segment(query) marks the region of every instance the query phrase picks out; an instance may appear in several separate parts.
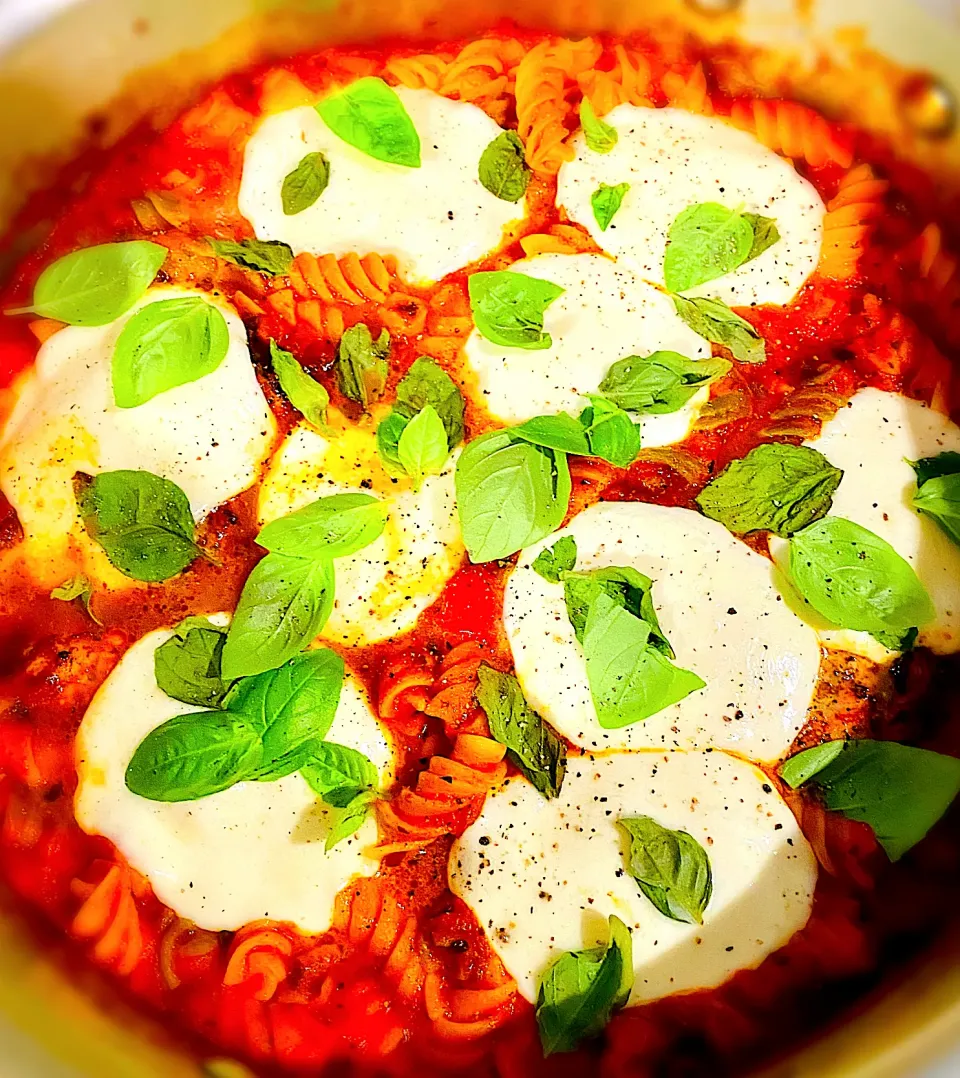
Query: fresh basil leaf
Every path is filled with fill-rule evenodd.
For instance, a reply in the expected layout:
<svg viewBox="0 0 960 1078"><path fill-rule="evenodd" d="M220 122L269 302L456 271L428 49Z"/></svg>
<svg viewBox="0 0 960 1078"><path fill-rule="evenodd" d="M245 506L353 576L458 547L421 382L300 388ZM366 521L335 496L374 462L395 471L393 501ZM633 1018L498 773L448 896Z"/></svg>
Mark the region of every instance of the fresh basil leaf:
<svg viewBox="0 0 960 1078"><path fill-rule="evenodd" d="M640 428L633 422L628 414L601 396L588 395L591 405L580 415L580 422L584 427L590 450L590 455L604 460L619 468L625 468L634 462L640 450L641 444Z"/></svg>
<svg viewBox="0 0 960 1078"><path fill-rule="evenodd" d="M200 617L188 617L173 629L173 635L154 652L154 668L157 685L169 697L195 706L219 708L228 689L221 676L221 658L227 630L211 623L208 619Z"/></svg>
<svg viewBox="0 0 960 1078"><path fill-rule="evenodd" d="M720 300L704 298L694 299L673 295L674 305L681 319L695 332L709 341L727 347L737 361L749 363L760 363L766 359L765 344L762 337L751 324L736 314Z"/></svg>
<svg viewBox="0 0 960 1078"><path fill-rule="evenodd" d="M533 562L531 568L549 583L557 584L561 582L561 574L571 572L575 567L577 555L577 549L576 542L573 536L567 535L558 540L552 548L544 548Z"/></svg>
<svg viewBox="0 0 960 1078"><path fill-rule="evenodd" d="M195 800L215 794L251 777L260 765L262 744L257 734L240 716L224 711L207 711L174 717L150 732L139 744L127 768L125 776L126 786L132 793L153 801L176 802Z"/></svg>
<svg viewBox="0 0 960 1078"><path fill-rule="evenodd" d="M903 632L875 632L871 634L880 644L892 651L907 652L913 650L919 636L919 629L915 626Z"/></svg>
<svg viewBox="0 0 960 1078"><path fill-rule="evenodd" d="M529 183L531 172L526 163L523 144L516 132L512 130L504 130L492 140L484 150L480 158L478 171L479 179L483 186L495 196L505 201L515 203L523 197Z"/></svg>
<svg viewBox="0 0 960 1078"><path fill-rule="evenodd" d="M409 420L429 405L433 407L443 422L447 435L448 446L451 450L462 442L465 434L464 417L464 400L460 390L449 375L432 359L420 356L412 365L397 387L394 411Z"/></svg>
<svg viewBox="0 0 960 1078"><path fill-rule="evenodd" d="M503 346L537 350L552 347L552 338L544 330L544 312L565 290L549 281L512 271L485 271L471 274L468 279L468 289L473 317L478 332L492 343Z"/></svg>
<svg viewBox="0 0 960 1078"><path fill-rule="evenodd" d="M340 391L347 398L361 404L366 409L372 401L381 396L386 384L390 351L390 335L385 328L375 342L368 327L362 322L344 331L338 350L336 371Z"/></svg>
<svg viewBox="0 0 960 1078"><path fill-rule="evenodd" d="M652 598L652 580L630 566L613 566L580 572L560 571L560 580L563 584L566 610L577 641L582 644L589 610L601 594L606 595L617 605L647 624L649 631L649 644L669 658L674 658L674 652L659 624Z"/></svg>
<svg viewBox="0 0 960 1078"><path fill-rule="evenodd" d="M315 794L323 798L337 790L348 788L358 790L376 787L379 778L376 766L367 756L354 748L327 741L323 741L315 747L308 760L301 768L301 773Z"/></svg>
<svg viewBox="0 0 960 1078"><path fill-rule="evenodd" d="M750 223L741 213L714 202L707 202L690 206L679 214L669 228L664 261L664 279L667 289L672 292L682 292L725 275L743 264L749 256L754 240L754 233Z"/></svg>
<svg viewBox="0 0 960 1078"><path fill-rule="evenodd" d="M585 97L581 101L579 113L581 125L587 147L594 152L604 154L611 152L618 142L618 133L613 126L598 118L589 98Z"/></svg>
<svg viewBox="0 0 960 1078"><path fill-rule="evenodd" d="M918 488L922 488L929 479L960 473L960 453L947 451L933 457L924 458L910 463L916 474Z"/></svg>
<svg viewBox="0 0 960 1078"><path fill-rule="evenodd" d="M733 364L723 359L708 359L693 361L673 351L657 351L646 357L630 356L613 363L599 387L599 393L622 409L640 414L667 414L679 410L703 387L728 373Z"/></svg>
<svg viewBox="0 0 960 1078"><path fill-rule="evenodd" d="M705 516L720 522L734 534L745 534L759 530L768 530L779 536L788 537L822 518L830 511L833 496L844 474L816 450L808 447L782 444L764 444L753 449L744 458L731 462L695 499Z"/></svg>
<svg viewBox="0 0 960 1078"><path fill-rule="evenodd" d="M471 559L475 563L504 558L556 531L566 514L571 491L570 474L565 455L520 440L511 431L495 431L474 440L466 446L457 462L455 477L456 500L463 539Z"/></svg>
<svg viewBox="0 0 960 1078"><path fill-rule="evenodd" d="M128 241L103 244L75 251L59 259L44 269L36 282L32 306L6 311L9 315L29 313L79 326L102 326L118 318L129 310L145 293L167 256L167 248L149 241Z"/></svg>
<svg viewBox="0 0 960 1078"><path fill-rule="evenodd" d="M91 603L93 592L92 582L82 573L69 579L59 586L50 591L50 598L62 601L70 602L80 599L88 616L97 624L102 624L91 609Z"/></svg>
<svg viewBox="0 0 960 1078"><path fill-rule="evenodd" d="M299 410L307 422L320 431L324 431L326 426L329 395L325 387L311 376L301 365L291 353L280 348L271 339L270 344L271 362L282 389L293 407Z"/></svg>
<svg viewBox="0 0 960 1078"><path fill-rule="evenodd" d="M770 247L781 239L775 219L752 213L744 213L743 217L748 221L753 231L753 240L746 262L752 261Z"/></svg>
<svg viewBox="0 0 960 1078"><path fill-rule="evenodd" d="M624 182L616 185L608 185L601 183L591 196L591 205L595 219L601 231L606 231L620 208L623 200L630 187L629 183Z"/></svg>
<svg viewBox="0 0 960 1078"><path fill-rule="evenodd" d="M193 382L215 371L226 357L229 345L229 332L222 312L200 296L184 296L150 303L135 313L125 325L115 344L112 360L112 386L115 405L121 408L132 408L142 405L165 391Z"/></svg>
<svg viewBox="0 0 960 1078"><path fill-rule="evenodd" d="M633 986L634 976L631 934L628 928L617 916L609 917L610 935L607 947L564 953L545 971L540 980L536 1009L536 1016L542 1049L545 1056L574 1050L581 1040L598 1035L608 1023L614 1012L626 1004Z"/></svg>
<svg viewBox="0 0 960 1078"><path fill-rule="evenodd" d="M329 182L330 168L329 162L322 152L313 152L305 155L294 169L284 178L281 188L281 202L284 215L290 216L298 214L314 205L327 187Z"/></svg>
<svg viewBox="0 0 960 1078"><path fill-rule="evenodd" d="M225 240L209 239L208 241L216 254L243 267L272 276L280 276L288 271L293 260L293 252L288 244L278 241L265 241L249 238L239 242Z"/></svg>
<svg viewBox="0 0 960 1078"><path fill-rule="evenodd" d="M316 561L270 553L257 564L246 581L224 645L221 667L223 677L229 680L257 674L280 666L308 645L321 631L333 607L334 589L333 563L324 559Z"/></svg>
<svg viewBox="0 0 960 1078"><path fill-rule="evenodd" d="M396 92L380 78L369 76L357 80L342 90L328 95L314 107L330 130L345 142L371 157L381 161L413 168L420 168L420 139L413 123Z"/></svg>
<svg viewBox="0 0 960 1078"><path fill-rule="evenodd" d="M535 417L510 430L514 436L532 444L566 453L585 456L592 455L585 430L580 421L564 412L556 415L552 415Z"/></svg>
<svg viewBox="0 0 960 1078"><path fill-rule="evenodd" d="M410 420L395 409L383 420L379 424L377 428L377 448L385 469L390 473L403 474L404 469L400 462L398 451L399 439Z"/></svg>
<svg viewBox="0 0 960 1078"><path fill-rule="evenodd" d="M960 791L960 760L934 752L887 741L852 740L831 742L801 752L781 766L781 777L794 789L814 778L826 808L870 826L891 860L896 861L921 840L942 816Z"/></svg>
<svg viewBox="0 0 960 1078"><path fill-rule="evenodd" d="M912 500L914 508L933 519L954 543L960 546L960 472L929 478L918 491Z"/></svg>
<svg viewBox="0 0 960 1078"><path fill-rule="evenodd" d="M617 823L626 834L630 844L627 868L643 893L663 915L675 921L702 925L704 913L712 896L712 872L708 855L702 846L686 832L669 830L648 816L620 818Z"/></svg>
<svg viewBox="0 0 960 1078"><path fill-rule="evenodd" d="M492 738L507 748L507 756L541 794L548 799L558 796L562 785L566 766L566 746L548 724L528 705L516 678L482 663L478 669L478 685L474 695L487 717Z"/></svg>
<svg viewBox="0 0 960 1078"><path fill-rule="evenodd" d="M791 536L789 546L789 574L800 595L826 620L838 627L872 633L903 633L914 626L922 626L934 618L936 613L928 594L911 566L883 539L852 521L836 517L826 517Z"/></svg>
<svg viewBox="0 0 960 1078"><path fill-rule="evenodd" d="M297 771L306 764L331 727L338 708L344 675L344 664L339 655L327 648L319 648L296 655L279 667L240 680L231 688L224 701L225 708L233 714L238 714L257 732L262 742L262 758L258 769L249 777L270 782Z"/></svg>
<svg viewBox="0 0 960 1078"><path fill-rule="evenodd" d="M428 405L406 424L398 439L397 456L400 464L406 474L412 478L415 491L419 489L425 476L439 474L443 469L449 455L446 432L440 417L432 406Z"/></svg>
<svg viewBox="0 0 960 1078"><path fill-rule="evenodd" d="M92 539L101 546L112 565L128 577L147 582L163 581L179 573L201 553L194 541L194 523L187 497L175 483L146 471L118 470L102 473L92 478L78 474L74 479L75 495L84 527Z"/></svg>
<svg viewBox="0 0 960 1078"><path fill-rule="evenodd" d="M322 497L300 509L265 525L257 535L257 543L275 555L312 560L330 560L351 555L376 541L383 532L386 520L384 503L374 496L358 492L337 494Z"/></svg>
<svg viewBox="0 0 960 1078"><path fill-rule="evenodd" d="M325 843L325 851L328 852L342 841L356 833L364 824L370 813L372 804L377 798L376 792L372 790L361 790L355 794L351 800L334 814L334 821Z"/></svg>

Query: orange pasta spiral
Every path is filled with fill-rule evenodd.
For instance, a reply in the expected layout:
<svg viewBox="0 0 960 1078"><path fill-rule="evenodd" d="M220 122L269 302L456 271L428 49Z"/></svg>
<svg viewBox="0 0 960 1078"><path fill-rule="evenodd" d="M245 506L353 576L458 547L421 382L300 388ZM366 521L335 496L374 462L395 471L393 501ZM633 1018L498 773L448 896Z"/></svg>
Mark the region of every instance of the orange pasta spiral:
<svg viewBox="0 0 960 1078"><path fill-rule="evenodd" d="M738 101L732 107L730 117L734 124L753 133L767 147L792 158L804 160L815 168L832 162L849 169L853 162L853 141L841 133L823 117L811 109L796 102L765 99L747 101Z"/></svg>
<svg viewBox="0 0 960 1078"><path fill-rule="evenodd" d="M617 44L614 49L614 64L611 70L604 71L593 68L578 75L578 84L583 95L588 98L596 113L601 116L620 104L649 105L650 71L649 63L640 53L629 49L622 44Z"/></svg>
<svg viewBox="0 0 960 1078"><path fill-rule="evenodd" d="M793 437L804 439L816 437L825 421L833 417L847 398L833 386L833 380L840 368L835 365L823 370L785 397L781 404L770 413L770 420L762 430L767 437Z"/></svg>
<svg viewBox="0 0 960 1078"><path fill-rule="evenodd" d="M127 977L135 968L143 952L144 944L136 898L145 897L149 892L149 887L144 878L127 865L99 861L92 867L103 875L96 884L75 878L71 886L72 893L83 901L68 929L76 939L93 941L92 956L99 963L110 966L119 975Z"/></svg>
<svg viewBox="0 0 960 1078"><path fill-rule="evenodd" d="M661 86L669 105L691 112L709 116L713 114L713 106L710 99L706 76L701 63L697 63L690 72L667 71L662 78Z"/></svg>
<svg viewBox="0 0 960 1078"><path fill-rule="evenodd" d="M824 224L823 244L819 271L828 277L842 281L854 276L875 222L884 213L884 200L889 184L875 176L869 164L860 164L844 175L834 197L828 204Z"/></svg>
<svg viewBox="0 0 960 1078"><path fill-rule="evenodd" d="M278 988L287 978L290 958L293 952L293 941L274 921L256 921L244 926L234 937L223 978L224 986L233 986L248 982L255 984L253 997L262 1003L272 999Z"/></svg>

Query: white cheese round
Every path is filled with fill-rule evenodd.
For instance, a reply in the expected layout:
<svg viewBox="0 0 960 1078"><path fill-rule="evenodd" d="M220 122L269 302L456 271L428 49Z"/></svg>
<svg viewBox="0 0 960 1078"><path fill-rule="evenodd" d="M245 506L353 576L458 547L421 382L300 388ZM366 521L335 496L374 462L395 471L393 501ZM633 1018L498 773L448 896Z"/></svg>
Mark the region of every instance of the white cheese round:
<svg viewBox="0 0 960 1078"><path fill-rule="evenodd" d="M815 188L796 172L792 164L727 122L673 108L652 109L622 103L603 118L618 131L618 142L609 154L598 154L587 148L582 131L573 137L575 157L559 169L557 200L571 218L586 227L596 242L611 254L628 257L645 280L664 284L663 263L669 227L684 209L706 201L775 219L781 239L758 257L730 273L691 290L685 295L714 297L734 306L789 303L815 269L820 255L825 207ZM606 232L599 229L590 201L600 184L612 186L625 182L631 185Z"/></svg>
<svg viewBox="0 0 960 1078"><path fill-rule="evenodd" d="M324 846L333 815L298 773L273 782L245 782L201 800L176 803L151 802L128 791L124 779L126 768L142 738L172 717L202 710L167 697L155 684L154 653L173 633L162 629L141 639L125 655L91 702L77 735L78 786L74 811L83 830L109 838L132 866L146 876L160 901L206 930L234 930L260 917L292 922L304 932L319 933L330 927L335 895L355 877L374 875L380 862L362 852L378 838L375 820L369 818L357 833L325 853ZM383 782L391 781L392 753L360 685L348 675L328 739L364 752L377 766Z"/></svg>
<svg viewBox="0 0 960 1078"><path fill-rule="evenodd" d="M790 810L753 765L721 753L644 752L570 758L560 796L547 801L523 777L510 778L487 798L481 815L454 844L449 863L449 887L473 909L489 940L526 999L535 1001L539 976L561 953L606 943L608 915L615 914L631 928L635 976L631 1006L672 994L719 986L739 969L752 968L787 942L808 921L817 874L816 861ZM685 831L705 848L712 868L713 892L701 925L677 922L659 913L627 871L629 845L616 820L646 815L668 829Z"/></svg>
<svg viewBox="0 0 960 1078"><path fill-rule="evenodd" d="M504 622L519 680L529 703L564 737L586 750L620 748L722 748L756 761L777 761L802 727L816 682L821 651L815 633L786 606L775 585L773 564L731 535L722 525L689 510L638 503L600 503L579 514L568 527L523 552L508 582L504 603ZM583 654L567 615L562 584L550 584L530 567L539 552L567 534L577 540L577 570L630 565L653 580L653 600L662 629L676 653L675 665L694 671L707 685L648 719L615 730L600 727L592 701Z"/></svg>
<svg viewBox="0 0 960 1078"><path fill-rule="evenodd" d="M345 142L330 130L313 107L301 107L265 117L247 144L238 204L259 239L284 241L297 253L377 253L396 256L400 269L415 280L436 280L475 261L499 246L505 225L524 216L526 203L501 200L481 185L478 174L479 158L490 142L501 133L501 128L476 105L447 99L430 91L399 87L395 89L421 139L421 167L415 168L378 161ZM307 154L319 151L326 155L330 168L328 186L313 205L294 215L285 215L280 194L284 179Z"/></svg>

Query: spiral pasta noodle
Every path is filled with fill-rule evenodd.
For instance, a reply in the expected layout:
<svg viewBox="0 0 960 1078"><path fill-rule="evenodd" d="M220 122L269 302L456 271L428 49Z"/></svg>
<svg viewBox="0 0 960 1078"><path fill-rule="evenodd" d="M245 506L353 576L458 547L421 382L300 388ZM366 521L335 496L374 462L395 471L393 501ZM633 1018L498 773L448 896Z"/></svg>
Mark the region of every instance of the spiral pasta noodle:
<svg viewBox="0 0 960 1078"><path fill-rule="evenodd" d="M591 68L578 76L578 85L584 97L588 98L597 115L603 116L618 105L624 103L643 106L652 104L649 94L651 80L650 65L643 55L618 43L614 48L614 65L610 71Z"/></svg>
<svg viewBox="0 0 960 1078"><path fill-rule="evenodd" d="M814 438L819 434L823 423L833 417L845 402L847 396L834 387L833 380L840 372L839 366L835 365L824 370L787 395L781 403L770 413L769 420L762 430L767 437L794 437L802 439Z"/></svg>
<svg viewBox="0 0 960 1078"><path fill-rule="evenodd" d="M93 866L94 870L106 870L96 885L77 878L71 886L72 894L83 901L69 927L70 932L77 940L92 941L92 956L98 963L110 966L119 976L127 976L132 973L143 953L144 942L136 899L147 894L150 888L142 877L126 864L111 864L102 862Z"/></svg>
<svg viewBox="0 0 960 1078"><path fill-rule="evenodd" d="M688 73L677 71L667 71L661 79L661 87L669 105L702 115L712 115L714 110L711 100L705 72L701 63L697 63Z"/></svg>
<svg viewBox="0 0 960 1078"><path fill-rule="evenodd" d="M869 164L860 164L844 175L840 182L836 195L829 201L824 221L823 244L819 269L822 274L833 279L844 280L855 275L875 222L883 215L885 194L888 188L886 181L877 178Z"/></svg>
<svg viewBox="0 0 960 1078"><path fill-rule="evenodd" d="M853 163L853 142L817 112L797 102L766 99L755 99L750 101L737 101L732 106L730 118L735 125L751 132L767 147L788 157L803 160L813 167L819 167L832 162L848 170Z"/></svg>

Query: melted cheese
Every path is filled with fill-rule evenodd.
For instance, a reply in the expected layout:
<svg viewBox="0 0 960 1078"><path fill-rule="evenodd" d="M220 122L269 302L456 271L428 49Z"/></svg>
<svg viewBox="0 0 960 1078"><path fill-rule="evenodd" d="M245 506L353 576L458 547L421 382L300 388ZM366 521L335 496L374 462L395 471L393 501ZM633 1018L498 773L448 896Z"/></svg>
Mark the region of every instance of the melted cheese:
<svg viewBox="0 0 960 1078"><path fill-rule="evenodd" d="M486 340L475 329L466 342L465 353L477 375L485 406L504 423L519 423L531 417L565 411L577 415L587 403L582 394L594 393L612 364L629 355L646 356L658 350L672 350L693 359L710 357L710 346L679 319L670 298L645 283L629 268L596 254L541 254L512 265L511 270L561 285L566 290L545 310L544 325L552 340L551 348L535 350L503 347ZM709 392L703 389L679 412L642 418L642 441L647 446L663 445L684 439Z"/></svg>
<svg viewBox="0 0 960 1078"><path fill-rule="evenodd" d="M234 311L216 303L226 319L229 335L228 354L215 371L191 383L167 390L139 407L124 409L115 406L110 376L114 344L133 311L105 327L67 327L54 334L39 350L35 366L27 376L0 443L0 487L17 512L26 540L26 553L40 578L53 585L72 574L65 561L69 547L88 573L117 584L130 583L112 569L79 524L72 483L74 473L128 469L147 470L176 482L186 493L196 520L252 484L275 436L275 425L251 365L244 326ZM175 296L196 294L181 290L153 289L134 309Z"/></svg>
<svg viewBox="0 0 960 1078"><path fill-rule="evenodd" d="M605 504L586 509L565 529L523 552L508 582L504 604L504 622L520 683L530 704L567 739L588 750L614 748L724 748L758 761L775 761L787 750L804 722L817 677L820 655L816 634L786 606L775 587L772 563L729 534L723 526L689 510L637 503ZM630 565L653 579L653 598L660 623L676 654L675 664L698 673L707 686L648 719L617 729L604 729L597 723L581 648L567 616L562 585L548 583L530 567L540 550L568 533L577 540L577 570Z"/></svg>
<svg viewBox="0 0 960 1078"><path fill-rule="evenodd" d="M77 736L78 786L75 804L77 820L87 833L103 835L114 843L131 865L146 876L160 901L206 930L233 930L260 917L292 922L305 932L324 932L330 925L335 895L356 876L373 876L380 863L362 852L377 840L376 822L369 818L356 834L327 852L323 849L333 816L298 773L273 782L246 782L197 801L177 803L152 802L131 793L124 783L125 770L138 744L149 732L171 718L200 710L167 697L155 684L153 652L173 634L164 630L148 634L130 649L90 703ZM392 754L359 684L348 676L328 739L364 752L376 765L384 782L390 781Z"/></svg>
<svg viewBox="0 0 960 1078"><path fill-rule="evenodd" d="M286 241L296 253L336 254L376 252L397 257L400 269L416 279L435 280L480 258L499 245L505 225L524 216L524 202L511 203L493 196L478 180L480 154L502 129L476 105L450 100L430 91L397 87L397 93L416 127L421 143L421 168L411 168L379 161L350 146L330 130L313 107L298 108L267 117L251 137L246 149L239 199L240 212L251 222L258 239ZM282 182L306 154L322 150L331 165L328 186L312 206L295 215L284 215L281 197Z"/></svg>
<svg viewBox="0 0 960 1078"><path fill-rule="evenodd" d="M606 942L608 915L617 914L632 931L635 981L629 1004L638 1004L674 993L718 986L738 970L753 967L789 940L808 921L817 874L815 858L790 811L756 767L721 753L642 753L570 758L560 797L547 801L523 778L510 778L487 798L481 815L452 847L449 872L450 888L473 909L493 946L528 1001L536 998L538 977L560 953ZM626 869L628 845L616 820L646 815L667 828L686 831L706 849L713 873L713 893L701 926L667 919L648 901Z"/></svg>
<svg viewBox="0 0 960 1078"><path fill-rule="evenodd" d="M669 227L683 210L698 203L711 202L776 219L781 239L756 258L728 274L689 291L686 295L715 297L731 305L787 304L814 270L819 259L825 208L815 188L795 171L794 166L749 135L723 121L672 108L655 109L622 104L603 118L618 131L619 141L610 153L599 154L587 149L582 131L573 137L574 159L560 168L557 200L571 218L585 226L599 245L612 254L627 257L643 278L662 285L664 255ZM631 185L607 231L601 231L592 211L591 197L601 183L613 186L625 182Z"/></svg>
<svg viewBox="0 0 960 1078"><path fill-rule="evenodd" d="M440 475L427 477L415 493L410 479L390 477L382 467L372 427L341 422L331 442L302 424L291 433L272 463L261 490L259 515L263 524L294 511L319 498L337 493L362 492L380 497L387 503L387 525L379 540L354 555L336 560L335 605L321 637L344 644L372 643L411 629L420 613L435 600L462 560L464 552L456 514L454 485L455 453Z"/></svg>

